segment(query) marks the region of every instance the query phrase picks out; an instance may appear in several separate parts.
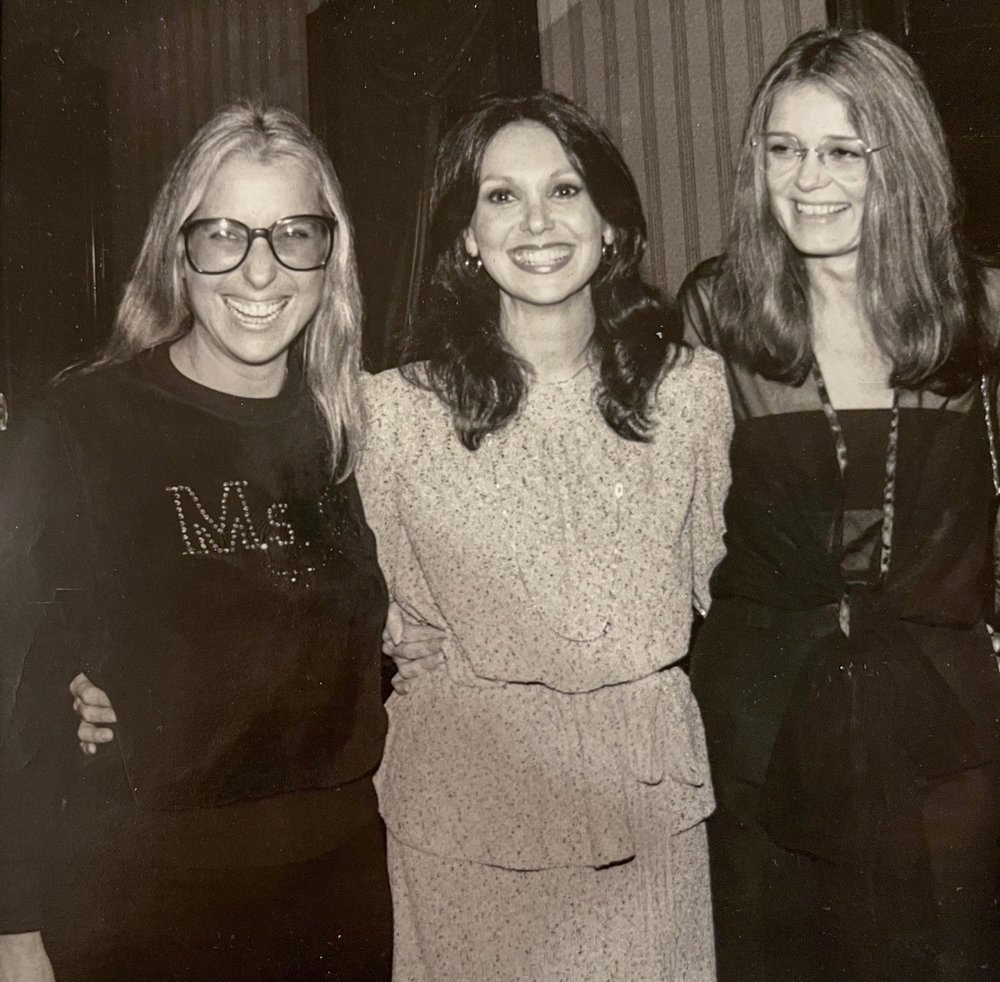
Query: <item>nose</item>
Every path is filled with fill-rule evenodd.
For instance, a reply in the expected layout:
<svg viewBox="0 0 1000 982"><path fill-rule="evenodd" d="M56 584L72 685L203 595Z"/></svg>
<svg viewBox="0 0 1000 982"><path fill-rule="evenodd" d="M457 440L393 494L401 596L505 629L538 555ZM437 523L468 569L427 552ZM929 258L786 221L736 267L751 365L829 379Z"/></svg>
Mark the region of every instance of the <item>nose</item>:
<svg viewBox="0 0 1000 982"><path fill-rule="evenodd" d="M823 162L815 150L811 149L806 152L804 159L797 164L796 179L796 185L803 190L809 190L824 186L829 180L829 174Z"/></svg>
<svg viewBox="0 0 1000 982"><path fill-rule="evenodd" d="M263 289L274 279L278 271L278 263L266 239L260 236L252 242L248 253L241 267L242 274L248 283L256 289Z"/></svg>
<svg viewBox="0 0 1000 982"><path fill-rule="evenodd" d="M532 197L525 200L522 222L522 228L532 234L537 235L551 228L552 224L548 201L544 196Z"/></svg>

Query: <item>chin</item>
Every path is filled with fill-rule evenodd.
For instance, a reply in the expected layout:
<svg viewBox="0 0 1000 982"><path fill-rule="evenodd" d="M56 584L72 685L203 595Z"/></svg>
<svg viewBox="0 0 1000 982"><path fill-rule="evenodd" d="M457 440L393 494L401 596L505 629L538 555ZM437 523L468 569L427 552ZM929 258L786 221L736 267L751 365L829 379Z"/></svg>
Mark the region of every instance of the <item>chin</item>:
<svg viewBox="0 0 1000 982"><path fill-rule="evenodd" d="M795 238L789 237L795 250L805 258L834 258L849 255L857 252L860 244L856 241L820 241L807 237L798 237L797 242Z"/></svg>

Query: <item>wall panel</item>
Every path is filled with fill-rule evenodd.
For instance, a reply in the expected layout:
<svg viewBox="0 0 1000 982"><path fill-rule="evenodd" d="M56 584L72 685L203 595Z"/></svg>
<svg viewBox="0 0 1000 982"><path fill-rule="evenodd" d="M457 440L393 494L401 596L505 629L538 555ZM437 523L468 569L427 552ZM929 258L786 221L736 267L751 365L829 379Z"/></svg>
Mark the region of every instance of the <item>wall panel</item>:
<svg viewBox="0 0 1000 982"><path fill-rule="evenodd" d="M622 149L640 188L650 226L649 273L665 289L676 289L688 268L720 250L723 228L731 203L733 158L751 93L760 75L789 39L809 27L825 25L825 0L538 0L544 84L582 103L599 118Z"/></svg>

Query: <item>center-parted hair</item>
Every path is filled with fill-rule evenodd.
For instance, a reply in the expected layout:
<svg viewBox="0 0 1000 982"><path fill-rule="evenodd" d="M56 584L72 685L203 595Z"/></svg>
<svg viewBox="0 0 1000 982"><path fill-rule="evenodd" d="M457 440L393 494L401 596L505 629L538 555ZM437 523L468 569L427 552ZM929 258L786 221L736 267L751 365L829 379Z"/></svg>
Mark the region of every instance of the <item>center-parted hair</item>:
<svg viewBox="0 0 1000 982"><path fill-rule="evenodd" d="M207 120L179 155L155 201L142 245L116 314L112 336L95 364L121 362L148 348L182 337L192 328L192 316L184 283L185 259L180 229L201 201L213 177L224 160L237 155L265 163L296 162L314 177L323 208L338 221L333 251L325 269L321 305L295 344L308 388L327 425L332 470L340 480L352 472L364 424L364 410L359 388L362 308L353 243L353 231L340 184L327 153L302 120L289 110L247 101L222 107Z"/></svg>
<svg viewBox="0 0 1000 982"><path fill-rule="evenodd" d="M843 102L847 115L862 141L884 148L870 158L857 265L858 290L876 342L893 363L892 384L908 388L928 387L943 392L965 389L989 357L980 275L965 251L958 230L957 194L942 127L918 68L906 53L876 32L826 29L807 32L791 42L761 80L753 97L737 164L733 212L714 311L718 321L716 342L721 352L770 378L798 385L812 367L808 281L804 263L772 214L764 176L756 163L750 136L765 131L777 93L801 83L822 86Z"/></svg>
<svg viewBox="0 0 1000 982"><path fill-rule="evenodd" d="M528 95L487 97L479 101L443 138L436 160L428 235L428 260L419 314L404 340L404 377L434 392L448 407L464 446L474 451L486 434L500 429L516 415L525 397L530 370L506 344L499 327L500 290L484 270L467 262L462 235L471 223L479 195L480 168L486 147L495 134L510 123L530 120L546 127L557 137L573 166L577 169L600 216L613 229L614 243L590 282L596 318L590 353L601 369L596 402L608 425L625 440L648 441L651 436L656 387L682 351L679 324L672 306L640 277L639 266L646 244L646 225L636 184L616 147L587 112L559 94L543 91Z"/></svg>

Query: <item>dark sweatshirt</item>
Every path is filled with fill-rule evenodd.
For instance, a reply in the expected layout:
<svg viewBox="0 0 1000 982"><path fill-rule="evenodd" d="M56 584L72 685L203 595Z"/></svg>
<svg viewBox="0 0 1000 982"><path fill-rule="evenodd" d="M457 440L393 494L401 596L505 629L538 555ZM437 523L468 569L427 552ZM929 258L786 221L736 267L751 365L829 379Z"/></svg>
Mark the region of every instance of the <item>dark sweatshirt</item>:
<svg viewBox="0 0 1000 982"><path fill-rule="evenodd" d="M338 484L330 479L322 421L296 371L275 399L242 399L200 386L176 372L163 345L124 364L74 374L53 387L0 438L0 635L3 786L0 799L0 934L37 929L42 917L38 882L48 854L55 813L78 793L100 804L96 812L148 859L216 866L279 863L322 853L375 806L368 777L380 761L385 729L379 682L379 644L386 604L385 588L353 478ZM67 686L80 670L109 693L117 714L116 749L104 749L97 768L82 768Z"/></svg>

